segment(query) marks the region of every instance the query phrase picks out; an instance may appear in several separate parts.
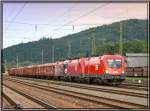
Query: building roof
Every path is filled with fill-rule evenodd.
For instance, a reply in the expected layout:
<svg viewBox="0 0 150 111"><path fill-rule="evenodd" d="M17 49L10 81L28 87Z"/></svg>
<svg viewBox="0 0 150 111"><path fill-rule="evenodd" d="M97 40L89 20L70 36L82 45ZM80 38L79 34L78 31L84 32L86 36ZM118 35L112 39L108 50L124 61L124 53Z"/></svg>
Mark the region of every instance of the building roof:
<svg viewBox="0 0 150 111"><path fill-rule="evenodd" d="M148 66L148 54L146 53L126 53L127 67L143 67Z"/></svg>
<svg viewBox="0 0 150 111"><path fill-rule="evenodd" d="M142 56L143 57L147 57L149 55L146 53L126 53L127 58L128 57L132 56L137 57L141 57Z"/></svg>

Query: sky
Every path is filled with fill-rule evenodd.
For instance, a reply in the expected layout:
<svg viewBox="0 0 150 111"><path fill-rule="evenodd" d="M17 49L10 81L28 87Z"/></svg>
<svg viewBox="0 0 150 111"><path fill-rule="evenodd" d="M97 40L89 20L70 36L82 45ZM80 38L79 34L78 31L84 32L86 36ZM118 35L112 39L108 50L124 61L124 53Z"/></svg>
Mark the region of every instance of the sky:
<svg viewBox="0 0 150 111"><path fill-rule="evenodd" d="M4 3L3 6L3 48L4 48L21 43L26 43L30 41L34 41L38 40L43 37L54 38L59 38L64 36L70 34L76 33L89 28L99 26L106 24L110 24L121 20L132 19L147 19L147 3Z"/></svg>

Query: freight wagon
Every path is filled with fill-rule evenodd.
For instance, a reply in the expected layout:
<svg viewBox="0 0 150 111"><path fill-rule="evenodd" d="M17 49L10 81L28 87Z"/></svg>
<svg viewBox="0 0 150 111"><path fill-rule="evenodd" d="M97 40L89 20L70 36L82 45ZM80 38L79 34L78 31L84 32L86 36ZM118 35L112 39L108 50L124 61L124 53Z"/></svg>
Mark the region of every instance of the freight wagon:
<svg viewBox="0 0 150 111"><path fill-rule="evenodd" d="M149 72L148 71L148 54L146 53L126 53L127 68L126 69L126 76L131 77L147 77Z"/></svg>
<svg viewBox="0 0 150 111"><path fill-rule="evenodd" d="M148 77L148 67L127 67L126 70L126 76L131 77Z"/></svg>

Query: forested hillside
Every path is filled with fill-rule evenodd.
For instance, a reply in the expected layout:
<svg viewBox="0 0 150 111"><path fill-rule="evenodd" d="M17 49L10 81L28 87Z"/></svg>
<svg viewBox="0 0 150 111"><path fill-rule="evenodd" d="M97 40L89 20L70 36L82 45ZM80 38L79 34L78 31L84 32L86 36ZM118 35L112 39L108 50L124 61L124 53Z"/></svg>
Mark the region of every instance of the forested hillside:
<svg viewBox="0 0 150 111"><path fill-rule="evenodd" d="M18 56L19 67L20 66L22 66L41 63L41 58L42 50L43 48L43 53L44 63L51 62L52 62L52 46L54 49L55 61L58 60L62 59L66 59L68 56L68 41L70 41L71 52L71 56L72 58L76 57L87 56L91 56L91 52L93 28L74 34L65 36L61 38L56 39L52 39L44 37L38 41L35 41L27 43L22 43L4 49L3 54L4 60L7 60L8 67L15 67L16 65L16 57ZM128 52L139 53L143 52L147 52L147 20L142 20L133 19L129 20L121 21L123 25L123 51L124 53ZM96 45L96 54L98 55L102 55L107 53L118 54L119 52L119 30L120 26L119 22L117 22L112 24L95 27Z"/></svg>

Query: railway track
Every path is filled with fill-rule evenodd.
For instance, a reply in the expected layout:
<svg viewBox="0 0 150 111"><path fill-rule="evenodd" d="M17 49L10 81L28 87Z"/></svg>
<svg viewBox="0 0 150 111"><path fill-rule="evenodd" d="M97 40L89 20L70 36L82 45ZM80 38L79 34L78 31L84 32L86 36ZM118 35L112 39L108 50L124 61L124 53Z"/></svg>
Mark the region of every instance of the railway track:
<svg viewBox="0 0 150 111"><path fill-rule="evenodd" d="M26 98L27 98L33 102L39 104L39 106L42 106L43 108L50 109L48 108L52 109L56 109L56 107L43 101L36 98L30 95L25 93L20 90L14 89L16 88L11 87L8 85L4 84L4 88L5 87L23 96ZM16 106L17 106L17 105L14 100L13 100L9 98L8 98L9 97L4 94L4 97L8 99L6 100L10 101L10 103ZM14 108L16 109L15 106Z"/></svg>
<svg viewBox="0 0 150 111"><path fill-rule="evenodd" d="M70 83L66 82L68 83L65 82L57 82L53 81L41 80L34 79L31 81L41 82L39 83L43 82L49 84L53 84L67 86L79 88L92 90L96 91L107 92L118 94L121 94L131 96L139 97L143 98L147 98L148 94L139 93L135 92L130 92L126 90L123 90L123 91L120 89L116 89L118 90L106 87L104 87L98 86L100 87L88 85L82 84L72 83L74 84Z"/></svg>
<svg viewBox="0 0 150 111"><path fill-rule="evenodd" d="M121 85L133 86L140 87L148 87L148 85L142 84L132 84L122 83Z"/></svg>
<svg viewBox="0 0 150 111"><path fill-rule="evenodd" d="M52 89L48 89L47 87L43 87L42 85L42 87L38 85L32 84L26 82L16 81L13 80L13 82L19 83L24 85L29 86L33 88L37 88L42 90L46 90L47 91L52 92L63 95L72 97L76 98L90 102L97 104L103 104L103 105L108 107L109 108L113 108L117 106L115 105L110 104L100 101L102 100L98 101L91 98L90 100L90 98L83 95L75 94L70 93L72 92L65 92L61 90L57 89L53 88L55 89L50 88Z"/></svg>
<svg viewBox="0 0 150 111"><path fill-rule="evenodd" d="M5 106L3 102L3 108L8 108L17 109L21 109L22 107L18 104L6 94L4 92L2 93L3 99L3 101L7 102L7 104Z"/></svg>
<svg viewBox="0 0 150 111"><path fill-rule="evenodd" d="M58 85L61 85L66 86L67 84L67 86L79 88L92 90L96 91L107 92L118 94L122 94L125 95L138 97L147 98L147 94L137 93L130 92L124 91L119 90L109 89L98 87L87 86L83 85L75 84L70 84L66 83L68 84L64 83L61 83L49 82L50 83Z"/></svg>
<svg viewBox="0 0 150 111"><path fill-rule="evenodd" d="M148 86L147 85L139 84L141 85L137 84L128 84L124 83L119 86L117 87L123 87L129 89L143 90L147 91L148 90Z"/></svg>
<svg viewBox="0 0 150 111"><path fill-rule="evenodd" d="M132 84L136 86L146 86L144 87L148 86L148 81L146 82L138 83L138 80L137 82L125 81L121 84L131 85Z"/></svg>
<svg viewBox="0 0 150 111"><path fill-rule="evenodd" d="M64 95L71 96L82 99L86 99L88 101L100 104L104 104L110 106L108 107L121 108L147 108L147 106L135 103L123 101L115 99L113 99L105 97L101 97L87 94L79 92L68 90L64 89L60 89L55 87L46 86L38 84L32 83L26 81L25 83L25 81L15 80L9 79L9 81L12 81L17 83L22 84L36 88L43 89L41 90L46 90L52 92L58 93Z"/></svg>
<svg viewBox="0 0 150 111"><path fill-rule="evenodd" d="M148 90L148 86L144 84L136 84L138 83L135 84L123 83L118 86L116 87L121 88L129 89L142 90L147 91ZM32 78L22 77L17 77L13 76L13 78L21 78L22 79L35 81L38 80L37 81L41 80L39 81L46 81L42 79L37 79L36 77L36 79ZM95 84L93 84L91 85L99 86L99 85ZM71 83L77 83L75 82L68 82ZM86 84L84 83L79 83L82 84ZM115 86L110 86L113 87ZM102 85L100 85L100 86L101 86Z"/></svg>

